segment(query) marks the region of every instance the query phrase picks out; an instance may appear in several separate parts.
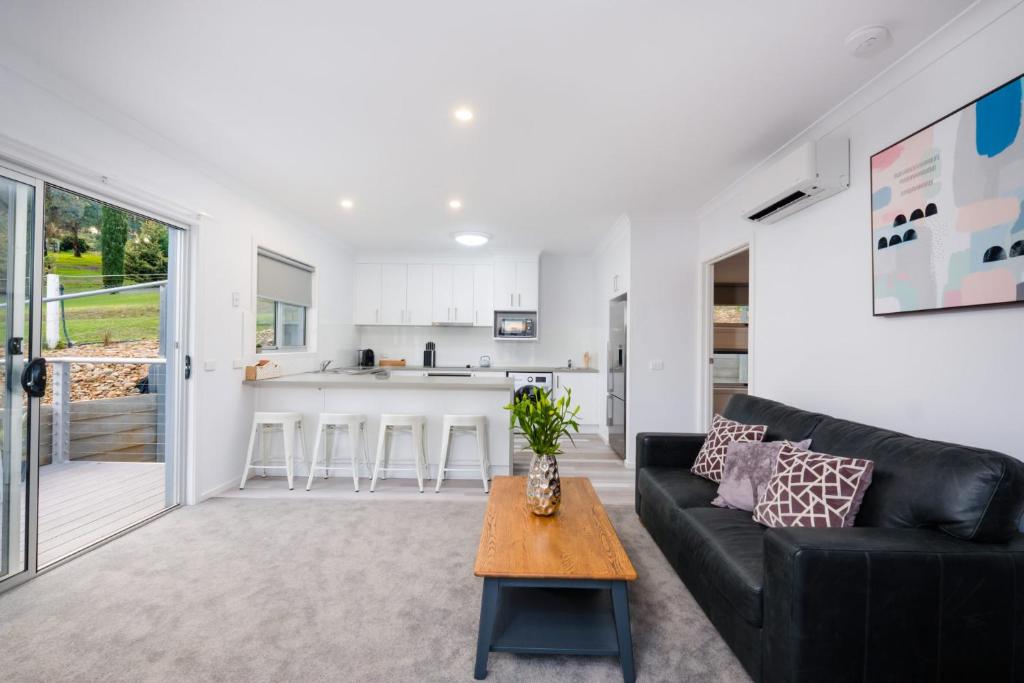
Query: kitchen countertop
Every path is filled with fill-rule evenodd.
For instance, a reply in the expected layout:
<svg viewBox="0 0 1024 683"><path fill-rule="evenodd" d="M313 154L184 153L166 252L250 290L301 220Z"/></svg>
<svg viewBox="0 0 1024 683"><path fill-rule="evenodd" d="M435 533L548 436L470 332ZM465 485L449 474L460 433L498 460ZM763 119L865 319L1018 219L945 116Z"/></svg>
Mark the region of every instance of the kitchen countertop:
<svg viewBox="0 0 1024 683"><path fill-rule="evenodd" d="M330 389L336 388L416 389L473 390L490 390L511 391L513 387L512 379L502 377L433 377L413 376L394 374L386 378L371 374L354 375L326 372L309 372L272 378L257 380L246 380L244 384L260 388L286 388L305 387Z"/></svg>
<svg viewBox="0 0 1024 683"><path fill-rule="evenodd" d="M567 367L557 367L533 365L527 366L513 366L493 365L488 367L474 366L468 367L464 366L446 366L428 367L412 365L389 367L387 369L398 372L405 371L429 371L444 372L457 371L480 372L504 372L508 371L519 372L598 373L597 368Z"/></svg>

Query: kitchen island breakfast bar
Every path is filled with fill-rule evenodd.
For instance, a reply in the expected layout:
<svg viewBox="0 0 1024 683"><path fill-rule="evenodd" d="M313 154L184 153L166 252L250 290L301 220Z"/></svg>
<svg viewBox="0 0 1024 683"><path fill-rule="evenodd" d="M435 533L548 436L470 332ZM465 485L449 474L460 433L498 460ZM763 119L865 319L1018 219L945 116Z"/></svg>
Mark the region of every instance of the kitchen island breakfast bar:
<svg viewBox="0 0 1024 683"><path fill-rule="evenodd" d="M319 413L353 413L365 415L371 468L373 463L382 414L413 414L426 416L426 448L431 480L436 478L441 453L442 421L444 415L481 415L487 418L488 449L492 476L512 475L512 438L508 413L504 408L512 399L513 381L503 376L463 377L432 377L379 374L349 374L333 372L311 372L244 382L255 389L255 411L300 412L303 418L307 453L311 453ZM475 437L455 435L446 467L465 470L445 473L445 479L480 479ZM412 464L414 458L410 434L397 434L392 438L392 463ZM352 455L345 450L349 439L343 439L340 457L346 460ZM399 471L388 476L415 478L415 472ZM309 473L304 464L296 462L296 474Z"/></svg>

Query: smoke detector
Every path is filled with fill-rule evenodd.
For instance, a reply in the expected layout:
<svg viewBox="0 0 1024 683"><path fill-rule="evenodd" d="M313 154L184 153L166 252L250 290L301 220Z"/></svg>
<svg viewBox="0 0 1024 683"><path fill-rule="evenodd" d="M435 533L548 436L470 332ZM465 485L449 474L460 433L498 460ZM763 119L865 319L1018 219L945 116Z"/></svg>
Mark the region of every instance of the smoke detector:
<svg viewBox="0 0 1024 683"><path fill-rule="evenodd" d="M875 55L892 44L892 34L886 26L871 26L855 30L848 35L845 41L845 47L850 54L859 58L865 58Z"/></svg>

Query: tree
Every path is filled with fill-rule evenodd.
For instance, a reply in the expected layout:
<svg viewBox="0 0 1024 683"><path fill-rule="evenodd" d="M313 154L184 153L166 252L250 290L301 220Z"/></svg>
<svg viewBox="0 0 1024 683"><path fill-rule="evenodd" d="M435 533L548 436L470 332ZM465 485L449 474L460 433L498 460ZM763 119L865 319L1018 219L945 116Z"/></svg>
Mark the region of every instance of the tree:
<svg viewBox="0 0 1024 683"><path fill-rule="evenodd" d="M81 240L80 233L83 226L83 215L88 201L78 195L55 188L51 188L46 192L45 203L45 214L48 236L53 236L63 241L65 237L70 237L70 244L76 257L81 257L83 244Z"/></svg>
<svg viewBox="0 0 1024 683"><path fill-rule="evenodd" d="M114 287L123 285L125 270L126 245L128 234L129 218L126 212L104 204L101 211L102 216L100 236L101 241L103 284L104 287Z"/></svg>
<svg viewBox="0 0 1024 683"><path fill-rule="evenodd" d="M167 228L154 221L148 220L143 222L135 236L129 241L124 251L124 269L126 274L138 280L147 281L166 278L168 261L167 250Z"/></svg>

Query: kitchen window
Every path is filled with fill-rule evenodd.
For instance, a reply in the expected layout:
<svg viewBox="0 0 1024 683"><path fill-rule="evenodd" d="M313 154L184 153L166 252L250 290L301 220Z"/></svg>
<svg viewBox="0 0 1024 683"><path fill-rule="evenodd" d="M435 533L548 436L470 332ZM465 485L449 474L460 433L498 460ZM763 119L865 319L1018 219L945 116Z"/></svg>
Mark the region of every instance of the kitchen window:
<svg viewBox="0 0 1024 683"><path fill-rule="evenodd" d="M264 248L258 248L257 260L256 352L277 351L304 351L307 347L307 314L312 305L313 267Z"/></svg>

